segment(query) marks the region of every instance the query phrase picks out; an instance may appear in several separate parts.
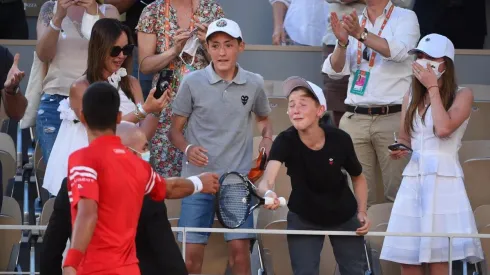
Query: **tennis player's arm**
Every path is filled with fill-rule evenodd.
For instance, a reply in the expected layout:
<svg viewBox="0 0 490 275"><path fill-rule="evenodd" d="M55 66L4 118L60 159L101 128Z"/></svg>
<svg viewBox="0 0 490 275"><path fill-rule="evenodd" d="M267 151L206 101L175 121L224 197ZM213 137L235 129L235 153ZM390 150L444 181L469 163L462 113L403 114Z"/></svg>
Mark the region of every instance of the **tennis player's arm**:
<svg viewBox="0 0 490 275"><path fill-rule="evenodd" d="M145 188L145 194L149 194L153 201L161 201L165 199L178 199L186 197L193 194L195 189L195 186L191 180L183 178L174 177L165 179L159 175L148 164L149 179Z"/></svg>
<svg viewBox="0 0 490 275"><path fill-rule="evenodd" d="M77 205L77 214L74 225L71 242L71 249L76 249L84 254L90 242L93 235L98 218L98 206L96 201L92 199L81 198Z"/></svg>
<svg viewBox="0 0 490 275"><path fill-rule="evenodd" d="M171 178L167 178L166 181L166 194L167 192L166 198L171 199L180 199L191 195L194 193L195 187L192 181L188 179L184 178L177 177L173 177Z"/></svg>

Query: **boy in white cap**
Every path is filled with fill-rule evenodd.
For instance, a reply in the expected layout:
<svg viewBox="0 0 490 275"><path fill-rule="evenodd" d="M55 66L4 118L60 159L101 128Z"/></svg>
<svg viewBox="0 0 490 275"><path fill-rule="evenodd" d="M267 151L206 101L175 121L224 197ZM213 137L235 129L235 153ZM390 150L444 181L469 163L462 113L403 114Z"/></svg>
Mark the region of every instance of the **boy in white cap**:
<svg viewBox="0 0 490 275"><path fill-rule="evenodd" d="M273 191L275 180L282 163L286 165L291 181L292 189L288 205L289 209L287 230L320 230L355 231L360 235L367 234L370 224L367 215L367 182L362 173L362 167L357 158L350 136L342 130L319 123L326 109L325 98L321 89L316 89L307 81L299 77L291 77L284 82L283 91L289 102L287 113L293 126L279 134L274 141L264 175L259 185L259 192L265 197L278 198ZM319 274L320 258L325 236L288 235L287 238L294 275L304 275ZM352 275L365 274L366 264L363 237L349 236L329 236L339 268L342 275ZM352 178L354 189L353 194L343 173L342 168L346 170ZM277 198L275 204L265 208L277 209L279 205Z"/></svg>
<svg viewBox="0 0 490 275"><path fill-rule="evenodd" d="M271 110L264 89L264 80L260 75L246 71L237 64L237 59L245 46L240 28L236 22L228 19L219 19L209 25L206 36L207 46L212 62L205 69L194 71L184 78L173 104L173 115L169 138L173 145L184 152L182 175L194 175L199 171L213 171L221 175L230 171L236 171L245 175L250 171L253 151L252 122L251 112L256 114L258 128L263 137L259 148L265 147L268 155L272 142L272 129L268 117ZM181 215L178 226L211 228L215 216L214 207L214 197L198 194L182 200ZM229 262L235 275L250 275L250 239L256 238L254 234L238 234L225 234L225 240L229 243L230 253ZM205 247L210 233L188 233L186 241L186 263L189 273L200 275ZM251 216L241 228L253 228L253 217ZM185 123L187 127L184 136L183 131ZM178 234L178 239L182 242L182 235Z"/></svg>

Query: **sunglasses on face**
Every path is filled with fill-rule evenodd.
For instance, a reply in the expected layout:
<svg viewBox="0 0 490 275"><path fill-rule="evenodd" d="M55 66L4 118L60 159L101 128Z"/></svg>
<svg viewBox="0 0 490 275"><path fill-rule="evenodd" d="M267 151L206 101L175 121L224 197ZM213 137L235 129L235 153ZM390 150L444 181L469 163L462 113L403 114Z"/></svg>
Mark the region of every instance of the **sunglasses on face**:
<svg viewBox="0 0 490 275"><path fill-rule="evenodd" d="M133 44L129 44L123 47L118 46L114 46L111 50L110 55L111 57L115 57L119 56L122 51L124 56L129 56L132 54L134 47L134 45Z"/></svg>

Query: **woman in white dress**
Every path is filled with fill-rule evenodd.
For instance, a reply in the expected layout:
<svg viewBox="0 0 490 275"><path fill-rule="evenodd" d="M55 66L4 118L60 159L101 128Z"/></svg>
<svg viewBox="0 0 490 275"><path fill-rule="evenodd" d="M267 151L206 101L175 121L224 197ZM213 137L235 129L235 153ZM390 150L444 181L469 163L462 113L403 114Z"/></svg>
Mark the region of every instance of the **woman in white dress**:
<svg viewBox="0 0 490 275"><path fill-rule="evenodd" d="M454 45L448 38L437 34L430 34L421 39L417 48L410 51L418 57L412 68L414 76L411 91L404 96L401 123L398 142L414 149L410 161L403 173L403 180L395 200L388 226L388 232L442 233L452 233L475 234L477 231L471 206L465 190L462 169L458 159L458 152L470 115L473 98L472 90L465 88L460 88L456 85L454 62ZM428 264L431 275L448 274L449 243L447 238L385 237L380 259L401 263L402 275L424 275L421 264ZM459 238L453 240L452 261L463 260L473 263L484 259L479 239ZM396 150L391 152L391 157L396 160L406 156L410 153L405 150Z"/></svg>
<svg viewBox="0 0 490 275"><path fill-rule="evenodd" d="M88 146L88 140L85 128L78 120L81 111L83 94L89 85L98 81L107 81L118 89L121 101L120 106L124 121L138 123L148 139L152 138L157 128L160 112L168 102L168 97L166 93L158 99L153 98L154 88L143 104L143 94L139 83L137 79L127 74L126 69L131 67L132 58L128 58L132 53L133 49L132 38L129 28L117 20L104 18L97 21L93 27L88 49L87 72L71 86L69 98L61 101L58 109L62 123L47 165L43 186L53 195L57 195L63 179L68 175L67 166L68 158L71 153L81 148Z"/></svg>

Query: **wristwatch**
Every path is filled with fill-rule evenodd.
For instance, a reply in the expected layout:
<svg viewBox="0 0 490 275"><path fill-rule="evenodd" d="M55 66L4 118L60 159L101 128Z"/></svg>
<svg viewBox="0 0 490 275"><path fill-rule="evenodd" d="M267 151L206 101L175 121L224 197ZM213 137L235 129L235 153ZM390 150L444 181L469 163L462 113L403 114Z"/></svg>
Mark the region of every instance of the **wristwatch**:
<svg viewBox="0 0 490 275"><path fill-rule="evenodd" d="M368 35L368 31L365 27L364 30L365 31L363 31L358 39L360 42L364 42Z"/></svg>

